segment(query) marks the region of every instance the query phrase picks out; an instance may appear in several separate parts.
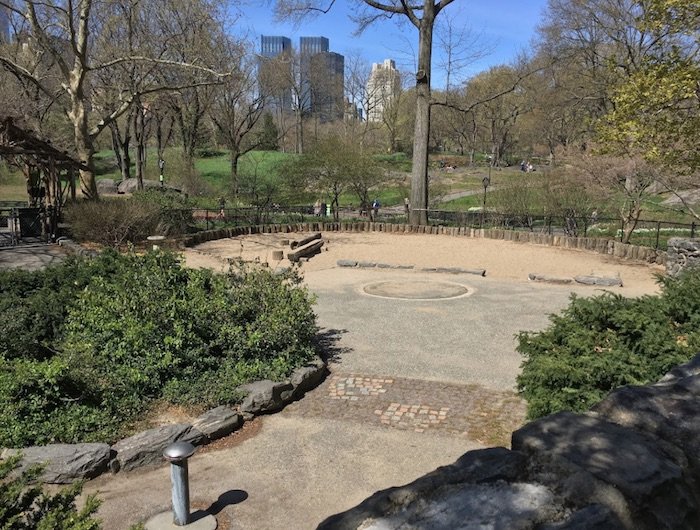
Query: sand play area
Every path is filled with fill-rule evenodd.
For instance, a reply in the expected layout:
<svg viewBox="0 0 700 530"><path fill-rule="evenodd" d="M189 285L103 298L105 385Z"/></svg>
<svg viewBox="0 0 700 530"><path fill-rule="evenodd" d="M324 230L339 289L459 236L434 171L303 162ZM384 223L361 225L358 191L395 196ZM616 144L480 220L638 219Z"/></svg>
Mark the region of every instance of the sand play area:
<svg viewBox="0 0 700 530"><path fill-rule="evenodd" d="M404 234L373 232L363 233L327 232L322 234L325 242L322 252L302 264L302 270L310 273L337 268L337 260L353 260L395 265L413 265L416 272L426 268L435 267L473 269L485 269L487 277L504 281L527 282L529 273L563 278L587 275L621 278L624 287L613 287L609 289L629 297L658 292L655 275L665 272L662 266L622 260L614 257L573 249L566 249L507 241L441 235ZM271 267L285 267L291 264L285 257L290 247L282 242L302 237L306 234L258 234L211 241L185 251L186 263L194 267L209 267L219 270L227 267L227 259L240 259L247 261L266 263ZM280 261L272 261L274 250L283 250L285 258Z"/></svg>

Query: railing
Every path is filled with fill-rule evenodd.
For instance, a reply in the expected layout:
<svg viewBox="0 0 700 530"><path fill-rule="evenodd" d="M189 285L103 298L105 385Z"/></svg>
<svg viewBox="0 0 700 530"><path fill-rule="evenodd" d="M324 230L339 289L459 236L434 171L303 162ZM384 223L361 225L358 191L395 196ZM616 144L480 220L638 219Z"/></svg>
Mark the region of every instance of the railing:
<svg viewBox="0 0 700 530"><path fill-rule="evenodd" d="M540 215L498 213L489 211L448 211L430 209L428 213L429 224L477 228L493 228L578 237L597 237L622 240L624 235L620 219L592 216ZM237 208L213 209L199 208L187 210L200 228L208 230L214 228L266 224L291 224L319 220L329 220L327 216L315 216L313 205L275 205L267 208ZM665 250L670 237L696 237L699 225L653 220L639 220L630 238L631 244ZM372 217L356 208L342 208L338 213L341 220L373 220L378 222L407 223L407 217L403 209L393 208L380 209L378 215Z"/></svg>

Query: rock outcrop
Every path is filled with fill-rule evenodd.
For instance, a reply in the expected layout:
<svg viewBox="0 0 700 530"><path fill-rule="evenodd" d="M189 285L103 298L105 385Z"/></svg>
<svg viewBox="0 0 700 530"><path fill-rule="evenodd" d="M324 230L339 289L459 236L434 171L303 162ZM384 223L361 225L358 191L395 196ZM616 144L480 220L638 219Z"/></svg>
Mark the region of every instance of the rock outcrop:
<svg viewBox="0 0 700 530"><path fill-rule="evenodd" d="M577 530L626 530L700 529L700 358L699 354L691 361L674 369L655 384L615 390L589 412L582 414L562 412L535 421L512 433L512 450L499 448L468 452L452 465L441 468L405 486L378 492L353 509L327 519L318 527L325 530L462 529Z"/></svg>

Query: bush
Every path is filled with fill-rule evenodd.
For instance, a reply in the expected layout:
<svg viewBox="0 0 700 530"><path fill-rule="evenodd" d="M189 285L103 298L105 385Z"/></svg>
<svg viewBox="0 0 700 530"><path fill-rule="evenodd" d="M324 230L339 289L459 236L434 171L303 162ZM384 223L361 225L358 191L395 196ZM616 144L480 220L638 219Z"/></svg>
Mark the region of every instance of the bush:
<svg viewBox="0 0 700 530"><path fill-rule="evenodd" d="M70 224L73 237L80 241L90 241L106 246L116 248L127 243L132 243L143 240L148 236L154 234L170 236L186 233L192 221L190 206L186 199L178 193L162 191L158 189L135 192L131 198L104 198L98 201L82 201L71 204L65 211L65 219Z"/></svg>
<svg viewBox="0 0 700 530"><path fill-rule="evenodd" d="M27 314L20 329L0 341L0 445L17 446L55 442L114 441L154 403L165 400L200 407L211 407L241 399L234 387L257 378L281 379L312 357L316 327L309 294L299 286L300 278L293 272L277 277L270 270L240 268L227 275L181 267L175 254L154 251L142 256L118 254L109 250L93 261L73 260L69 264L46 270L46 277L68 279L68 286L57 295L54 312L50 313L51 325L40 341L31 341L32 323L43 316L42 290L15 288L15 295L25 294L24 310ZM15 344L15 335L34 348L30 356ZM24 283L33 285L42 283L35 279ZM67 265L73 269L70 274L62 269Z"/></svg>
<svg viewBox="0 0 700 530"><path fill-rule="evenodd" d="M93 496L88 497L82 509L78 510L75 502L82 489L82 484L78 484L62 489L54 495L47 494L35 482L41 471L38 466L19 473L11 473L17 468L20 457L16 456L0 461L0 528L16 530L100 530L101 522L93 517L99 506L99 501Z"/></svg>
<svg viewBox="0 0 700 530"><path fill-rule="evenodd" d="M584 411L605 397L611 390L624 385L643 385L657 380L674 366L688 361L700 348L700 270L696 269L675 278L661 278L662 291L660 295L629 299L610 293L591 298L572 297L570 305L561 314L550 316L551 324L545 331L536 333L522 332L519 336L518 351L526 357L518 381L518 388L528 402L528 416L532 419L563 410Z"/></svg>
<svg viewBox="0 0 700 530"><path fill-rule="evenodd" d="M152 233L156 226L159 213L159 208L155 205L134 201L128 198L104 198L98 201L82 201L73 203L66 208L64 214L65 220L70 224L72 236L77 240L94 242L106 246L116 248L128 242L140 241Z"/></svg>

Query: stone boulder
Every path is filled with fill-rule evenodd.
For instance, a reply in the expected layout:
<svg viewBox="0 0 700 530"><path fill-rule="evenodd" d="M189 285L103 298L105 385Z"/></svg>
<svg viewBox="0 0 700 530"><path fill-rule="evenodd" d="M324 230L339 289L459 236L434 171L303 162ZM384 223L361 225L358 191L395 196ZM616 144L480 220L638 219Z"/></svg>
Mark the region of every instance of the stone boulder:
<svg viewBox="0 0 700 530"><path fill-rule="evenodd" d="M512 436L512 448L528 455L532 462L543 470L542 475L554 479L564 497L576 507L596 503L603 504L616 514L626 527L639 529L686 528L683 523L699 516L698 504L691 494L692 488L686 480L683 468L649 436L598 417L562 412L535 421L514 432Z"/></svg>
<svg viewBox="0 0 700 530"><path fill-rule="evenodd" d="M227 406L220 406L206 412L198 417L192 424L192 429L200 432L210 441L226 436L239 428L242 424L242 416Z"/></svg>
<svg viewBox="0 0 700 530"><path fill-rule="evenodd" d="M130 178L121 181L118 185L117 190L118 194L128 194L137 191L138 187L138 180L135 178ZM143 183L144 189L161 188L160 182L155 180L150 180L144 179ZM172 191L178 192L182 191L179 188L166 184L162 187Z"/></svg>
<svg viewBox="0 0 700 530"><path fill-rule="evenodd" d="M6 449L0 454L0 458L4 459L19 453L23 454L19 469L25 469L37 464L45 466L41 478L45 483L60 484L65 484L84 479L94 478L107 470L112 454L109 445L100 443L85 443L81 444L54 444L43 446L33 446L20 449Z"/></svg>
<svg viewBox="0 0 700 530"><path fill-rule="evenodd" d="M125 439L121 440L111 447L116 453L116 460L120 470L129 471L147 465L159 463L164 461L162 453L167 446L178 441L186 441L198 446L207 439L203 433L193 429L191 425L185 424L172 424L147 430Z"/></svg>
<svg viewBox="0 0 700 530"><path fill-rule="evenodd" d="M592 408L593 412L604 418L617 424L643 432L657 439L669 455L674 456L677 462L684 466L688 464L695 470L695 474L700 478L700 462L698 458L700 451L700 376L700 355L694 360L673 370L656 384L645 386L629 386L620 388L612 392L602 401ZM678 457L677 452L682 452L684 457Z"/></svg>
<svg viewBox="0 0 700 530"><path fill-rule="evenodd" d="M273 412L281 409L293 399L293 394L294 388L290 382L276 382L268 380L262 380L238 387L238 389L246 393L247 395L240 407L241 412L245 414L257 414Z"/></svg>
<svg viewBox="0 0 700 530"><path fill-rule="evenodd" d="M113 179L101 179L96 182L97 190L100 195L105 194L114 194L118 193L118 186Z"/></svg>
<svg viewBox="0 0 700 530"><path fill-rule="evenodd" d="M674 382L681 379L693 376L700 376L700 353L688 362L673 368L673 369L666 374L663 378L659 380L659 384Z"/></svg>
<svg viewBox="0 0 700 530"><path fill-rule="evenodd" d="M318 530L396 530L400 528L441 529L448 530L485 528L522 530L534 528L538 524L561 520L568 511L556 502L553 494L546 486L523 482L526 461L522 454L502 448L494 448L466 453L453 464L438 469L405 486L384 490L376 493L351 510L328 518L319 525Z"/></svg>
<svg viewBox="0 0 700 530"><path fill-rule="evenodd" d="M588 275L582 275L574 277L575 282L581 284L586 285L590 285L610 287L622 287L623 285L622 280L617 277L604 277Z"/></svg>
<svg viewBox="0 0 700 530"><path fill-rule="evenodd" d="M571 278L559 277L535 273L528 273L528 280L533 281L548 283L557 284L569 284L573 281Z"/></svg>
<svg viewBox="0 0 700 530"><path fill-rule="evenodd" d="M290 378L290 382L293 388L293 399L299 399L308 391L319 385L323 380L326 374L326 364L317 356L313 361L302 367L296 369L292 374Z"/></svg>

